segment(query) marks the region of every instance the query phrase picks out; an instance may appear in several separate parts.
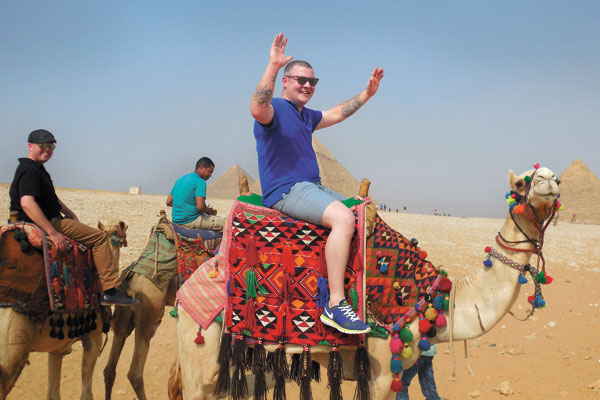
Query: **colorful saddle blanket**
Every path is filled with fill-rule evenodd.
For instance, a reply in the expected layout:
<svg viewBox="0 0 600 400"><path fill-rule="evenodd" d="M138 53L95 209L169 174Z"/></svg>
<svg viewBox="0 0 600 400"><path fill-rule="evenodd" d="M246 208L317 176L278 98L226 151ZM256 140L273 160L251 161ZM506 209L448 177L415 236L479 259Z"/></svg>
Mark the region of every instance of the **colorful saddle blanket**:
<svg viewBox="0 0 600 400"><path fill-rule="evenodd" d="M357 335L346 335L321 323L320 318L323 287L319 280L327 276L324 252L325 243L330 232L327 228L292 218L274 210L237 201L233 205L229 220L231 229L227 238L227 251L226 274L228 281L228 296L225 314L227 327L234 333L244 333L249 336L272 342L281 342L305 345L316 345L325 340L331 344L357 344L361 338ZM345 286L347 297L360 315L365 315L361 300L363 285L364 212L366 202L356 206L358 233L352 240L349 259L345 275Z"/></svg>
<svg viewBox="0 0 600 400"><path fill-rule="evenodd" d="M166 291L173 276L178 275L178 286L182 285L200 265L212 257L214 253L220 246L222 233L218 232L206 231L192 231L196 234L190 239L188 231L185 236L179 234L182 229L171 223L166 217L161 217L152 230L145 248L139 258L122 272L121 280L127 279L133 273L141 274L150 280L162 291Z"/></svg>
<svg viewBox="0 0 600 400"><path fill-rule="evenodd" d="M432 293L436 290L441 279L440 270L426 260L427 253L419 248L416 239L410 240L387 225L380 217L376 215L373 233L368 238L366 248L366 263L367 309L370 316L379 324L391 330L394 324L402 326L406 318L412 318L425 302L425 296Z"/></svg>
<svg viewBox="0 0 600 400"><path fill-rule="evenodd" d="M34 319L44 318L50 313L76 313L96 311L99 307L99 295L101 291L96 270L91 256L91 252L88 248L65 237L67 250L62 254L57 254L53 252L45 234L36 225L24 223L4 226L1 234L5 235L12 231L14 236L18 236L18 231L35 230L39 231L34 237L41 237L42 251L21 246L21 254L14 252L6 254L8 243L2 242L4 259L1 261L7 268L0 269L0 290L2 294L1 304L14 306ZM19 268L20 264L27 263L28 268ZM16 268L10 268L9 264L15 263ZM30 268L35 265L40 265L40 269ZM45 291L46 296L40 296L40 291Z"/></svg>

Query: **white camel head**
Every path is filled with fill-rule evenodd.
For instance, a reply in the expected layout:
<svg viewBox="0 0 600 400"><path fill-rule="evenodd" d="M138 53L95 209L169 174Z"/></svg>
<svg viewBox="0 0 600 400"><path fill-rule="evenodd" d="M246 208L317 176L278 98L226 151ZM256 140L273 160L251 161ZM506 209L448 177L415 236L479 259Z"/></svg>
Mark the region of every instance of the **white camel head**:
<svg viewBox="0 0 600 400"><path fill-rule="evenodd" d="M516 195L516 202L528 204L533 207L538 217L543 220L547 219L554 210L555 202L559 195L559 190L558 186L560 183L555 173L546 167L541 167L536 169L527 171L517 176L512 171L509 171L509 184L512 190Z"/></svg>

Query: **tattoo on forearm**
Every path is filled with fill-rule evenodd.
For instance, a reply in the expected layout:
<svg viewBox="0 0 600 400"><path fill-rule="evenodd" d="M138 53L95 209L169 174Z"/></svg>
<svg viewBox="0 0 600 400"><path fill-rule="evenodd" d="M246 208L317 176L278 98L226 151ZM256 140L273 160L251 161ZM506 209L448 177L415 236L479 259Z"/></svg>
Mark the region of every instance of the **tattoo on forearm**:
<svg viewBox="0 0 600 400"><path fill-rule="evenodd" d="M257 86L257 87L254 93L254 100L257 104L257 105L262 107L269 104L271 100L273 94L273 90L268 88L267 86Z"/></svg>
<svg viewBox="0 0 600 400"><path fill-rule="evenodd" d="M346 118L352 115L360 108L362 104L358 96L355 97L343 103L342 114L345 118Z"/></svg>

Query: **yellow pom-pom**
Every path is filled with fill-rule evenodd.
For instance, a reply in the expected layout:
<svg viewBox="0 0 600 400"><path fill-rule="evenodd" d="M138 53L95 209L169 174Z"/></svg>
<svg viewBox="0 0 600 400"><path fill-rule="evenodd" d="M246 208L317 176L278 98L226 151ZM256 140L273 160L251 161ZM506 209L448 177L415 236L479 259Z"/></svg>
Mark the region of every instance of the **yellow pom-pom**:
<svg viewBox="0 0 600 400"><path fill-rule="evenodd" d="M558 210L558 211L562 211L564 209L564 205L561 204L561 205Z"/></svg>
<svg viewBox="0 0 600 400"><path fill-rule="evenodd" d="M408 348L408 344L406 344L401 354L403 358L407 358L411 357L412 353L412 350L409 346Z"/></svg>
<svg viewBox="0 0 600 400"><path fill-rule="evenodd" d="M434 308L430 306L425 312L425 318L429 321L435 321L435 320L437 316L437 312Z"/></svg>
<svg viewBox="0 0 600 400"><path fill-rule="evenodd" d="M210 273L209 271L208 277L211 279L215 279L218 275L219 274L217 269L213 269Z"/></svg>
<svg viewBox="0 0 600 400"><path fill-rule="evenodd" d="M506 200L507 204L510 205L515 203L517 201L514 198L510 197L507 199Z"/></svg>

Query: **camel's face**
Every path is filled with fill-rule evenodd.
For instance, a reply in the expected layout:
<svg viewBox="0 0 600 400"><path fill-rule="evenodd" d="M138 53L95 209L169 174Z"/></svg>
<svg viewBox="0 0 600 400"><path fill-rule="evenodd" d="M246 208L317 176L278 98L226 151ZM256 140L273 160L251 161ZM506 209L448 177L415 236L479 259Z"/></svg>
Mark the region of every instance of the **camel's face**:
<svg viewBox="0 0 600 400"><path fill-rule="evenodd" d="M559 182L555 173L546 167L542 167L535 170L529 170L516 177L513 172L509 170L509 182L512 190L521 196L526 197L528 203L538 211L538 215L542 216L546 218L550 215L554 202L558 198L559 192ZM528 185L526 177L534 177Z"/></svg>
<svg viewBox="0 0 600 400"><path fill-rule="evenodd" d="M126 232L128 228L127 224L122 221L115 221L107 224L107 227L99 221L98 224L98 229L105 231L108 233L111 239L111 244L112 244L118 247L127 247L127 241Z"/></svg>

